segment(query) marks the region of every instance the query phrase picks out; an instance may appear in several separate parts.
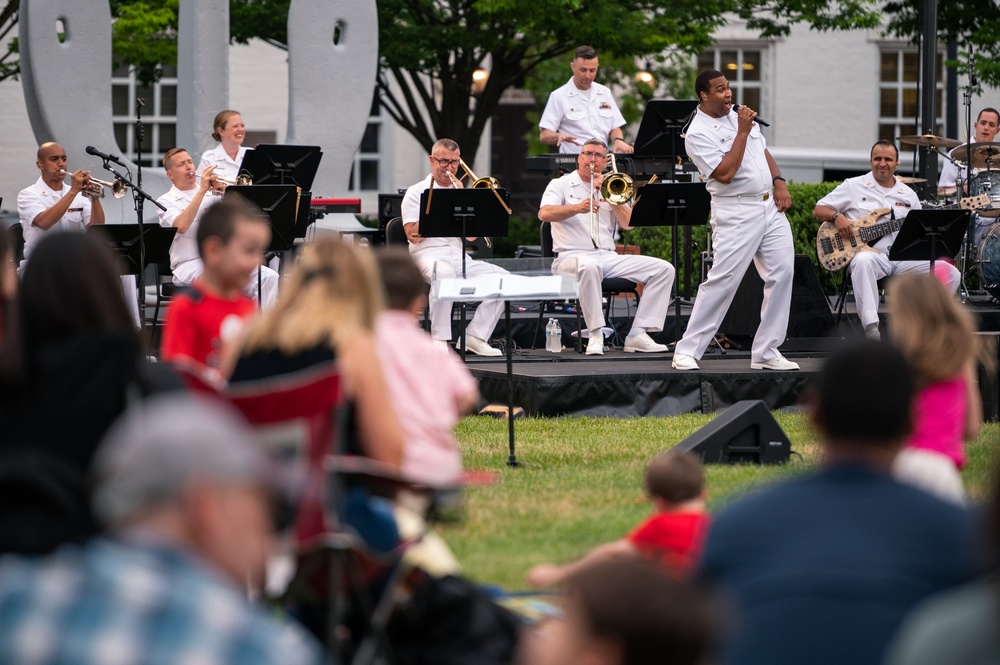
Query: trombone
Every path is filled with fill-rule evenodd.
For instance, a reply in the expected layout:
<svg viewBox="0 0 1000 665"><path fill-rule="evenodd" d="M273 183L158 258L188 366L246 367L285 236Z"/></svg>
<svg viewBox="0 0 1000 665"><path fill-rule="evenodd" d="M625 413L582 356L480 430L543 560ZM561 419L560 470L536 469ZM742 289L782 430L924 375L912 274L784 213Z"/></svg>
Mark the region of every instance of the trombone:
<svg viewBox="0 0 1000 665"><path fill-rule="evenodd" d="M634 179L618 170L614 153L609 153L611 160L611 171L605 175L600 188L600 193L603 199L611 205L618 206L626 203L633 198L635 192ZM599 213L594 211L592 206L590 214L590 235L594 249L599 249ZM590 164L590 198L594 201L594 165Z"/></svg>
<svg viewBox="0 0 1000 665"><path fill-rule="evenodd" d="M512 210L503 199L497 191L501 186L498 180L494 177L490 176L479 178L476 175L464 161L460 159L459 164L463 169L472 182L469 188L478 189L489 189L493 191L494 195L508 214L512 214ZM457 179L448 171L449 178L453 181L453 185L458 186L460 179ZM491 238L484 237L487 247L492 248L493 244Z"/></svg>
<svg viewBox="0 0 1000 665"><path fill-rule="evenodd" d="M105 198L105 193L104 188L111 189L113 197L117 199L123 198L126 194L129 186L121 179L117 179L112 182L104 181L90 176L82 191L88 196L96 198ZM69 175L65 169L60 169L59 174L65 179Z"/></svg>

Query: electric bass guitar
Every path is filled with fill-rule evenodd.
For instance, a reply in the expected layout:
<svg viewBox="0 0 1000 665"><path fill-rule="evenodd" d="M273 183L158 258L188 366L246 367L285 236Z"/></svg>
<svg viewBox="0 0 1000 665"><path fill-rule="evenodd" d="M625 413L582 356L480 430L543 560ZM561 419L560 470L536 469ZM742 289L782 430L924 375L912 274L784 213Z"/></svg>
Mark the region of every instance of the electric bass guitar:
<svg viewBox="0 0 1000 665"><path fill-rule="evenodd" d="M827 222L822 223L817 231L816 246L819 263L828 270L835 272L845 268L858 253L864 251L877 251L868 245L888 234L899 230L905 218L888 220L883 222L877 220L890 213L890 208L880 208L857 220L850 220L850 234L844 238L833 223ZM959 202L958 208L972 210L990 206L991 202L989 195L985 194L977 196L964 198Z"/></svg>

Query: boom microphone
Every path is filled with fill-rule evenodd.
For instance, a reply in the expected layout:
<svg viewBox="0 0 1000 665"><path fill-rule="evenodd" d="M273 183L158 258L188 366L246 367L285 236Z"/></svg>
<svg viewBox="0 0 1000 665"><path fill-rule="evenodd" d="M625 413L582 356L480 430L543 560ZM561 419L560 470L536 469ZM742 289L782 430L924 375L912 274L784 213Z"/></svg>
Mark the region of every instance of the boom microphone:
<svg viewBox="0 0 1000 665"><path fill-rule="evenodd" d="M770 126L769 122L762 120L759 116L754 118L754 122L758 123L760 125L766 127ZM734 111L738 111L741 107L741 105L735 104L732 107Z"/></svg>
<svg viewBox="0 0 1000 665"><path fill-rule="evenodd" d="M100 157L104 160L113 162L121 166L126 166L120 159L118 156L102 152L93 146L87 146L85 150L88 154Z"/></svg>

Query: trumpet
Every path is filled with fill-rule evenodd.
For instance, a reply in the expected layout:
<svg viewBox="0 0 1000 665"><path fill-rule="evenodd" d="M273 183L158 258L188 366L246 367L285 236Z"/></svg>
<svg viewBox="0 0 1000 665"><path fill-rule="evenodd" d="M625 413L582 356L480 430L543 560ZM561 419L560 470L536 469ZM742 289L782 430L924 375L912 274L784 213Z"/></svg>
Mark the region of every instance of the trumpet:
<svg viewBox="0 0 1000 665"><path fill-rule="evenodd" d="M227 186L235 185L240 186L249 186L253 184L251 175L242 172L235 180L223 178L215 175L210 176L210 180L220 182ZM214 195L221 196L224 192L213 189L212 192ZM195 172L194 177L199 180L203 178Z"/></svg>
<svg viewBox="0 0 1000 665"><path fill-rule="evenodd" d="M129 186L121 179L117 179L112 182L104 181L90 176L85 183L82 190L85 195L94 198L105 198L105 193L104 188L111 189L113 197L117 199L123 198L126 194ZM60 169L59 173L64 179L69 175L65 169Z"/></svg>

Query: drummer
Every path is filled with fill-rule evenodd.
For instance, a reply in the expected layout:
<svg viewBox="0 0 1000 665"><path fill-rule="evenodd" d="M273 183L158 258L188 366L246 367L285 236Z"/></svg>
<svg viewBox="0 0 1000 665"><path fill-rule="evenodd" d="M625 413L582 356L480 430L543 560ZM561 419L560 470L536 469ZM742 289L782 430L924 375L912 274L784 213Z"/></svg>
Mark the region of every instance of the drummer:
<svg viewBox="0 0 1000 665"><path fill-rule="evenodd" d="M961 168L952 161L944 161L938 183L938 194L950 196L956 194L958 182L965 183L967 178L967 169L963 163L970 161L964 144L950 150L950 154L953 159L963 162ZM984 143L993 142L1000 128L1000 112L993 108L987 107L980 111L974 126L974 138L973 143ZM973 227L973 243L978 245L985 231L996 222L1000 214L1000 209L985 211L977 211L974 216ZM980 170L973 168L973 178ZM995 195L1000 196L1000 191ZM966 193L970 193L967 187Z"/></svg>

